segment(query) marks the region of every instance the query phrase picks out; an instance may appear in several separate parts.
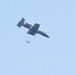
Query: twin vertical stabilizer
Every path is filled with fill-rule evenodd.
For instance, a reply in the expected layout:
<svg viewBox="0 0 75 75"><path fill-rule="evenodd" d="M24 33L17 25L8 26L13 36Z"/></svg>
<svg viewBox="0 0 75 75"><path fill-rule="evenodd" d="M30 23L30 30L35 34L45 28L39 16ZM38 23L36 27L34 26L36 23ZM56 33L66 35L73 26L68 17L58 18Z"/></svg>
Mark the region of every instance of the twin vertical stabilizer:
<svg viewBox="0 0 75 75"><path fill-rule="evenodd" d="M17 26L21 28L21 26L23 26L25 21L24 17L23 19L22 17L21 21L18 22Z"/></svg>

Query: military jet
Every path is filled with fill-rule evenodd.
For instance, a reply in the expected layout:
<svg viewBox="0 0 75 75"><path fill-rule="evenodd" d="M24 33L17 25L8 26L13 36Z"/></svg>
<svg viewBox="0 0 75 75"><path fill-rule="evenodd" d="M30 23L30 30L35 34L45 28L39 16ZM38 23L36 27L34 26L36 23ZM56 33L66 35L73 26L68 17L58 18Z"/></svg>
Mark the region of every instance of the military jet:
<svg viewBox="0 0 75 75"><path fill-rule="evenodd" d="M28 23L24 23L25 21L25 19L23 17L18 23L17 25L20 29L22 25L24 27L25 27L29 29L27 33L34 36L34 35L39 34L40 34L48 38L49 38L49 35L45 32L39 29L40 25L41 24L36 23L33 25L32 25Z"/></svg>

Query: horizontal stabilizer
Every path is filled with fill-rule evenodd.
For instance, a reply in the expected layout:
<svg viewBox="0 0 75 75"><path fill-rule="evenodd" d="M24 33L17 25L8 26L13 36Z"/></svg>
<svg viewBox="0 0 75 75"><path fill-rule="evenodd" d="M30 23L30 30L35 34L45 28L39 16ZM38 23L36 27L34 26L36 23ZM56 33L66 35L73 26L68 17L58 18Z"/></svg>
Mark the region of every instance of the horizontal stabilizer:
<svg viewBox="0 0 75 75"><path fill-rule="evenodd" d="M18 22L17 26L20 27L24 25L25 19L23 18Z"/></svg>

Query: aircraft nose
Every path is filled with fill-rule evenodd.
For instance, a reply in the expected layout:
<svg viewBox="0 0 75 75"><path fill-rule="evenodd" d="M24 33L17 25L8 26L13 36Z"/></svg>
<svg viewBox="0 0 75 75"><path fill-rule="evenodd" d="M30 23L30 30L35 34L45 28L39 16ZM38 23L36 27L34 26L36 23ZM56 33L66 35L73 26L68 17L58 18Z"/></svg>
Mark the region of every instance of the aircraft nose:
<svg viewBox="0 0 75 75"><path fill-rule="evenodd" d="M49 38L49 36L46 37Z"/></svg>
<svg viewBox="0 0 75 75"><path fill-rule="evenodd" d="M45 36L48 38L49 38L49 35L46 34Z"/></svg>

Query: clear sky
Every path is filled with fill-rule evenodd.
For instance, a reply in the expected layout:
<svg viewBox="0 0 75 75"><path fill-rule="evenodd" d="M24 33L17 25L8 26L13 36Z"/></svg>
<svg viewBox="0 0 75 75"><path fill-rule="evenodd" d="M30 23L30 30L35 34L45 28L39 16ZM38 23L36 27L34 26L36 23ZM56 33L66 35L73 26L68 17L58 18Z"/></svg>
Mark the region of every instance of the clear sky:
<svg viewBox="0 0 75 75"><path fill-rule="evenodd" d="M75 75L75 0L0 0L0 75ZM30 23L34 25L35 23L39 23L41 29L46 31L49 34L50 38L46 38L38 34L36 36L32 36L27 34L28 29L27 29L23 27L20 28L16 26L18 22L22 17L25 18L26 22ZM27 40L31 42L30 44L29 44L25 41Z"/></svg>

